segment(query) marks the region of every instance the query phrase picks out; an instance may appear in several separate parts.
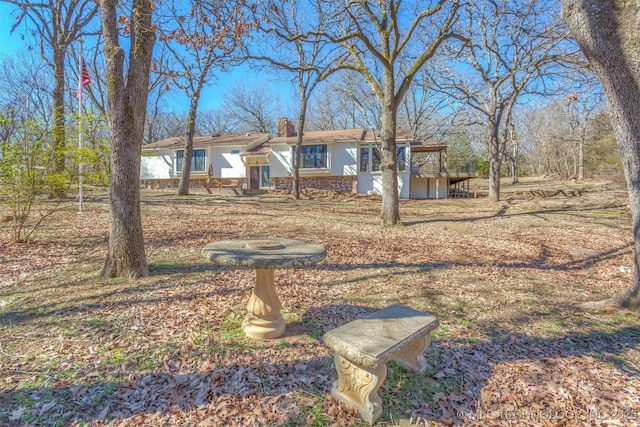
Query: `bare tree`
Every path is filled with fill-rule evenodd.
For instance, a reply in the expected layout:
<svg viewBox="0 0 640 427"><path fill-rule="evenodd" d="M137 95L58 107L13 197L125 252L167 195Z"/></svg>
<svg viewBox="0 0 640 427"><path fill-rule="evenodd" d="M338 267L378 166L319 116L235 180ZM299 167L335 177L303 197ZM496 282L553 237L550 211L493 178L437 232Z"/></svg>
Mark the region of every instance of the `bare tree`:
<svg viewBox="0 0 640 427"><path fill-rule="evenodd" d="M166 62L166 59L170 54L165 43L158 45L154 50L154 57L152 60L147 108L147 114L145 122L145 131L144 144L151 143L168 137L181 136L184 132L184 123L186 123L186 117L182 114L175 111L171 107L169 97L171 93L171 78L162 68L162 64Z"/></svg>
<svg viewBox="0 0 640 427"><path fill-rule="evenodd" d="M402 100L398 112L398 121L400 129L410 129L417 140L442 139L460 122L458 111L450 103L449 98L433 88L434 84L426 73L419 73Z"/></svg>
<svg viewBox="0 0 640 427"><path fill-rule="evenodd" d="M564 112L559 103L551 102L544 104L540 103L522 108L515 115L513 120L519 130L521 157L529 162L532 172L537 175L551 175L566 178L570 173L568 163L571 156L571 151L564 140L566 129L565 117Z"/></svg>
<svg viewBox="0 0 640 427"><path fill-rule="evenodd" d="M146 144L170 137L179 136L184 133L184 123L187 121L185 116L172 111L165 111L166 104L164 95L170 92L165 85L162 84L150 89L148 103L148 109L145 124L144 143Z"/></svg>
<svg viewBox="0 0 640 427"><path fill-rule="evenodd" d="M309 99L316 88L321 82L338 69L341 59L336 45L331 43L322 36L324 30L334 25L333 21L336 16L334 3L317 0L270 0L262 3L257 10L257 15L261 23L258 29L263 35L261 43L250 50L249 56L252 60L265 62L276 69L292 76L296 84L299 98L298 103L297 138L293 159L292 176L292 194L294 199L299 199L300 193L299 173L301 157L303 134L305 127Z"/></svg>
<svg viewBox="0 0 640 427"><path fill-rule="evenodd" d="M42 125L46 125L49 130L53 124L51 90L54 84L53 79L45 62L34 51L24 51L19 54L5 55L0 60L0 109L5 111L12 110L14 114L37 120Z"/></svg>
<svg viewBox="0 0 640 427"><path fill-rule="evenodd" d="M307 128L311 130L328 130L356 128L361 122L358 111L354 103L350 99L340 95L338 91L337 79L329 80L318 89L312 97L309 105L307 121Z"/></svg>
<svg viewBox="0 0 640 427"><path fill-rule="evenodd" d="M344 66L361 74L371 87L381 107L381 124L380 135L382 158L381 168L382 174L382 195L381 218L384 225L395 225L400 223L397 176L397 162L396 133L398 108L416 74L433 56L445 41L456 36L453 29L458 12L459 0L421 1L407 3L391 0L381 0L377 2L348 2L343 13L348 19L348 28L345 33L343 29L333 34L331 39L342 44L349 53L352 61ZM413 20L408 20L408 16L414 16Z"/></svg>
<svg viewBox="0 0 640 427"><path fill-rule="evenodd" d="M335 95L341 100L340 102L344 109L351 109L350 115L351 127L364 127L368 129L379 129L381 126L382 108L371 88L361 76L359 73L346 69L339 73L340 80L334 86Z"/></svg>
<svg viewBox="0 0 640 427"><path fill-rule="evenodd" d="M110 224L107 256L102 272L103 277L115 277L122 276L132 279L149 275L145 252L141 216L139 179L140 175L141 149L143 138L152 55L156 36L152 24L152 15L155 7L153 0L132 0L125 24L125 33L129 35L128 67L125 71L125 51L120 42L119 21L123 15L118 0L101 0L100 5L105 47L107 94L108 98L107 115L111 139Z"/></svg>
<svg viewBox="0 0 640 427"><path fill-rule="evenodd" d="M587 146L592 122L595 116L603 112L605 108L604 104L603 95L591 81L591 84L586 83L580 92L575 92L565 97L562 108L568 122L568 132L566 136L571 143L574 155L574 166L573 175L580 181L584 180L585 176L585 147Z"/></svg>
<svg viewBox="0 0 640 427"><path fill-rule="evenodd" d="M149 86L148 107L145 124L145 132L144 143L149 143L165 137L156 138L157 135L166 135L166 129L172 127L163 122L167 115L171 116L176 113L163 113L170 107L166 99L171 90L169 77L164 73L160 72L159 64L163 63L168 54L164 45L159 45L160 49L155 49ZM99 33L95 40L95 45L91 48L94 53L90 55L85 54L84 61L91 77L91 84L83 89L90 101L89 110L106 117L107 99L107 87L105 77L105 59L103 36ZM77 64L70 72L72 82L78 82L78 68ZM74 50L70 55L75 58L76 64L80 61ZM171 136L178 136L171 132Z"/></svg>
<svg viewBox="0 0 640 427"><path fill-rule="evenodd" d="M477 115L477 121L484 126L489 158L489 200L499 201L501 168L508 141L517 150L512 120L513 107L523 94L537 92L533 84L562 58L566 58L575 48L567 41L567 32L559 21L553 19L554 5L553 0L525 0L521 1L503 0L488 0L470 3L463 12L462 34L468 40L466 50L451 52L455 61L446 67L449 73L439 79L441 89L460 102L469 106ZM517 151L512 156L512 169L516 171Z"/></svg>
<svg viewBox="0 0 640 427"><path fill-rule="evenodd" d="M201 135L228 134L236 131L236 124L235 122L225 107L202 111L199 115L197 129L197 133Z"/></svg>
<svg viewBox="0 0 640 427"><path fill-rule="evenodd" d="M359 74L349 70L342 70L331 76L314 94L310 103L308 121L310 129L321 130L348 129L363 127L370 128L371 126L379 128L380 106L367 83L363 80Z"/></svg>
<svg viewBox="0 0 640 427"><path fill-rule="evenodd" d="M274 133L278 113L281 109L278 95L272 93L264 82L254 82L253 84L246 82L239 82L231 88L225 95L225 99L227 107L231 116L237 123L236 128L242 132Z"/></svg>
<svg viewBox="0 0 640 427"><path fill-rule="evenodd" d="M562 15L596 75L602 84L613 129L619 146L626 179L632 217L635 254L633 285L624 293L604 302L636 309L640 309L640 180L640 112L640 71L637 66L640 62L640 50L637 33L637 19L640 14L640 2L618 2L611 0L592 1L578 0L562 0Z"/></svg>
<svg viewBox="0 0 640 427"><path fill-rule="evenodd" d="M16 30L25 18L32 22L38 35L39 45L41 55L54 72L53 103L53 148L56 159L55 170L59 174L65 171L66 120L65 107L65 89L66 85L65 68L67 53L71 44L77 41L87 34L96 34L88 29L89 25L98 14L98 4L92 0L52 0L47 2L10 0L0 0L15 5L22 11L11 31ZM61 188L52 195L63 196L63 189Z"/></svg>
<svg viewBox="0 0 640 427"><path fill-rule="evenodd" d="M551 175L566 179L572 177L580 180L584 180L586 154L591 145L595 145L602 136L595 133L598 116L603 114L605 107L602 95L595 86L590 86L583 81L583 90L578 90L564 97L554 97L529 104L518 109L514 115L514 123L519 130L518 143L522 152L520 162L534 174L541 175ZM598 166L592 162L592 167Z"/></svg>
<svg viewBox="0 0 640 427"><path fill-rule="evenodd" d="M242 46L243 41L253 26L245 17L241 2L230 0L222 2L194 1L188 2L173 2L170 7L169 18L161 31L160 40L164 42L172 56L163 64L163 68L172 79L175 85L181 89L190 100L190 105L186 125L184 153L181 176L178 189L178 195L188 195L193 147L193 138L195 134L198 109L203 86L214 77L213 71L217 68L222 68L229 56L237 47Z"/></svg>
<svg viewBox="0 0 640 427"><path fill-rule="evenodd" d="M563 178L575 177L579 180L584 180L584 155L592 117L604 108L602 96L593 77L582 70L573 67L558 75L546 77L554 82L555 88L547 85L545 91L548 96L537 100L542 102L532 102L530 97L525 108L514 109L503 131L505 142L505 156L508 156L507 152L511 147L511 168L512 184L517 184L521 166L533 166L526 163L525 145L528 144L528 148L534 147L537 153L533 158L528 157L542 167L534 168L545 174L557 175Z"/></svg>
<svg viewBox="0 0 640 427"><path fill-rule="evenodd" d="M149 143L172 137L178 137L183 136L188 113L184 112L159 109L157 106L150 107L147 114L148 118L145 122L145 143ZM150 98L149 102L155 102L155 99Z"/></svg>

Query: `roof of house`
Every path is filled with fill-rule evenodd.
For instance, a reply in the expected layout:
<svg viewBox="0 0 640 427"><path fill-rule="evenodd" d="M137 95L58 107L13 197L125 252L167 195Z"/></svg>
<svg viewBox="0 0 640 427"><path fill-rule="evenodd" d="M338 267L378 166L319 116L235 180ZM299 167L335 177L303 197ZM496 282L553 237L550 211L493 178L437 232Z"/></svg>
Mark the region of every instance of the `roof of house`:
<svg viewBox="0 0 640 427"><path fill-rule="evenodd" d="M322 131L305 131L302 136L303 142L315 142L326 143L338 141L348 141L361 140L365 132L363 128L357 129L334 130ZM297 142L297 135L286 137L278 137L270 139L270 143L275 144L281 143L294 144Z"/></svg>
<svg viewBox="0 0 640 427"><path fill-rule="evenodd" d="M270 146L268 141L264 143L259 145L251 149L244 152L240 153L241 156L263 156L271 152Z"/></svg>
<svg viewBox="0 0 640 427"><path fill-rule="evenodd" d="M452 144L446 141L411 141L410 147L412 152L430 152L439 151L451 145Z"/></svg>
<svg viewBox="0 0 640 427"><path fill-rule="evenodd" d="M410 140L408 141L413 141L414 137L413 133L409 130L402 130L398 129L396 132L396 141L404 140L405 141ZM367 131L363 138L363 141L374 141L379 140L380 136L379 130L375 133L371 131Z"/></svg>
<svg viewBox="0 0 640 427"><path fill-rule="evenodd" d="M269 153L271 144L297 144L297 136L272 138L266 133L248 133L246 134L211 135L194 136L193 148L220 147L238 147L245 150L240 155L247 156L261 156ZM352 129L320 131L309 131L303 133L303 143L354 142L352 141L369 142L379 140L379 133L365 130L364 128ZM410 141L412 151L431 151L449 145L446 141L414 141L412 132L408 130L397 130L396 135L396 141ZM172 137L149 144L143 145L142 150L171 149L184 149L184 137Z"/></svg>
<svg viewBox="0 0 640 427"><path fill-rule="evenodd" d="M356 129L333 130L315 131L307 131L303 132L303 143L325 143L345 141L374 141L379 137L379 133L365 130L364 128L358 128ZM297 141L297 135L287 137L278 137L270 139L270 144L295 144ZM396 133L396 140L412 140L413 136L412 132L408 130L398 130Z"/></svg>
<svg viewBox="0 0 640 427"><path fill-rule="evenodd" d="M246 134L208 135L200 136L195 136L193 142L193 148L204 148L213 146L224 147L231 146L251 148L257 144L267 141L270 136L268 133L248 133ZM141 146L143 150L158 149L179 149L184 148L185 140L183 136L179 137L172 137Z"/></svg>

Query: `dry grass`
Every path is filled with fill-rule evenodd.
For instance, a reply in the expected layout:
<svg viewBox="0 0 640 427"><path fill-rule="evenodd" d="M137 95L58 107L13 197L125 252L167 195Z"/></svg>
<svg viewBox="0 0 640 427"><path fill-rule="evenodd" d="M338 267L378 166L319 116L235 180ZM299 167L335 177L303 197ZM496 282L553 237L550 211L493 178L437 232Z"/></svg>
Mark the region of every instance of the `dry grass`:
<svg viewBox="0 0 640 427"><path fill-rule="evenodd" d="M378 219L379 199L310 192L298 203L283 194L225 198L198 194L180 199L169 191L143 191L143 209L147 257L153 275L134 282L101 279L97 274L104 260L108 230L107 196L97 193L88 198L83 216L70 204L43 228L30 244L0 243L0 425L361 425L355 413L327 396L335 376L330 351L322 345L322 333L367 312L399 302L433 314L441 320L428 355L428 372L414 377L391 362L388 377L380 392L385 405L380 424L415 421L437 424L504 425L542 423L577 425L613 422L628 426L640 422L640 331L637 313L613 309L589 312L578 309L577 303L605 298L627 289L632 279L621 267L633 265L632 233L625 189L607 182L576 183L529 179L517 186L503 185L504 200L495 204L483 199L456 199L401 202L402 227L380 227ZM303 269L275 271L288 331L282 339L256 342L243 337L240 325L253 280L252 271L217 268L204 262L199 249L212 240L274 236L311 240L325 245L329 254L323 262ZM484 192L486 181L473 182L472 191ZM8 224L0 224L1 236L9 236Z"/></svg>

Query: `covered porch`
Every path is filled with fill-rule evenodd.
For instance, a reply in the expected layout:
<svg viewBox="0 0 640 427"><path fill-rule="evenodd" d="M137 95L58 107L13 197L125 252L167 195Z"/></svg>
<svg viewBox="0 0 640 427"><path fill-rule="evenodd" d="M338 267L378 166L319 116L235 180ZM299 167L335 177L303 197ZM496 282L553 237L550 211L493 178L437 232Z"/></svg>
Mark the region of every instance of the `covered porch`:
<svg viewBox="0 0 640 427"><path fill-rule="evenodd" d="M449 171L447 167L447 161L446 154L449 143L440 141L433 142L415 142L410 145L410 199L442 199L450 197L469 197L469 179L477 177L475 162L457 170Z"/></svg>

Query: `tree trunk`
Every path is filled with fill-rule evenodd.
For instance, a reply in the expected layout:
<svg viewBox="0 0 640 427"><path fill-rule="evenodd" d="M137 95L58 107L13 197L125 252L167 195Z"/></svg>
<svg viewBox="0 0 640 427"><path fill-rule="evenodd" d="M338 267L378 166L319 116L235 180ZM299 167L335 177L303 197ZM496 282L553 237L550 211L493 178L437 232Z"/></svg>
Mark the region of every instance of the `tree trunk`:
<svg viewBox="0 0 640 427"><path fill-rule="evenodd" d="M500 200L500 175L502 155L500 148L500 144L497 126L495 123L491 122L488 127L489 149L489 200L496 202Z"/></svg>
<svg viewBox="0 0 640 427"><path fill-rule="evenodd" d="M500 171L501 167L500 163L497 158L492 156L489 162L489 200L496 202L500 200Z"/></svg>
<svg viewBox="0 0 640 427"><path fill-rule="evenodd" d="M292 181L292 195L295 200L300 200L300 183L299 174L301 155L303 136L303 131L306 119L306 112L308 100L306 94L306 90L301 83L299 88L300 92L300 109L297 126L297 134L295 155L293 160ZM302 82L302 76L299 76L299 82Z"/></svg>
<svg viewBox="0 0 640 427"><path fill-rule="evenodd" d="M608 0L598 1L576 0L563 0L562 14L569 27L571 32L593 68L601 83L606 97L608 111L620 151L626 179L633 225L633 234L635 245L635 256L633 284L626 292L607 301L621 306L636 309L640 308L640 119L640 70L637 66L640 61L640 51L637 34L637 18L640 14L640 5L637 1L627 2Z"/></svg>
<svg viewBox="0 0 640 427"><path fill-rule="evenodd" d="M66 149L66 140L65 93L65 69L66 45L60 44L53 54L54 64L54 73L55 75L53 93L53 122L54 120L53 134L54 172L61 174L65 172ZM57 198L64 197L65 193L63 184L51 189L50 197Z"/></svg>
<svg viewBox="0 0 640 427"><path fill-rule="evenodd" d="M513 124L510 122L508 125L508 130L507 130L511 144L512 148L512 154L511 159L512 165L512 184L519 184L519 173L518 166L519 148L515 134L515 130Z"/></svg>
<svg viewBox="0 0 640 427"><path fill-rule="evenodd" d="M131 46L129 54L127 75L124 77L124 51L119 44L117 5L118 0L101 0L102 29L104 36L104 48L106 63L106 79L108 103L107 114L111 140L110 228L109 233L108 252L102 272L103 277L116 277L121 276L132 279L149 274L145 253L141 217L139 184L142 141L143 137L152 51L156 35L151 29L151 20L153 5L152 0L134 0L132 8L135 12L131 19Z"/></svg>
<svg viewBox="0 0 640 427"><path fill-rule="evenodd" d="M187 130L185 138L185 144L181 176L179 184L178 192L178 196L189 195L189 188L191 169L191 165L193 154L193 140L195 133L196 126L197 112L201 90L199 89L192 95L187 122Z"/></svg>
<svg viewBox="0 0 640 427"><path fill-rule="evenodd" d="M382 110L382 127L380 136L382 159L381 165L382 183L382 193L381 218L384 225L396 225L400 224L398 184L396 164L396 127L397 123L396 116L396 108L389 104L391 101L385 100ZM393 84L389 86L393 91Z"/></svg>
<svg viewBox="0 0 640 427"><path fill-rule="evenodd" d="M140 149L135 149L135 143L130 137L111 137L112 149L111 166L110 205L110 228L107 257L102 272L103 278L122 277L132 279L149 275L144 248L144 243L141 220L139 183L140 161ZM124 126L120 131L124 134L128 133L128 127Z"/></svg>
<svg viewBox="0 0 640 427"><path fill-rule="evenodd" d="M577 178L579 182L584 180L584 146L585 142L584 137L579 141L578 154L578 174Z"/></svg>
<svg viewBox="0 0 640 427"><path fill-rule="evenodd" d="M298 131L298 137L297 137L293 160L292 171L292 195L295 200L300 200L300 192L299 173L301 158L302 137L300 129Z"/></svg>
<svg viewBox="0 0 640 427"><path fill-rule="evenodd" d="M185 145L182 168L182 172L178 190L178 196L189 195L189 191L191 168L191 164L193 156L193 143L196 127L197 115L202 89L207 80L208 74L213 63L214 50L209 50L200 71L200 75L194 90L190 97L191 99L187 122L187 126L185 140Z"/></svg>

